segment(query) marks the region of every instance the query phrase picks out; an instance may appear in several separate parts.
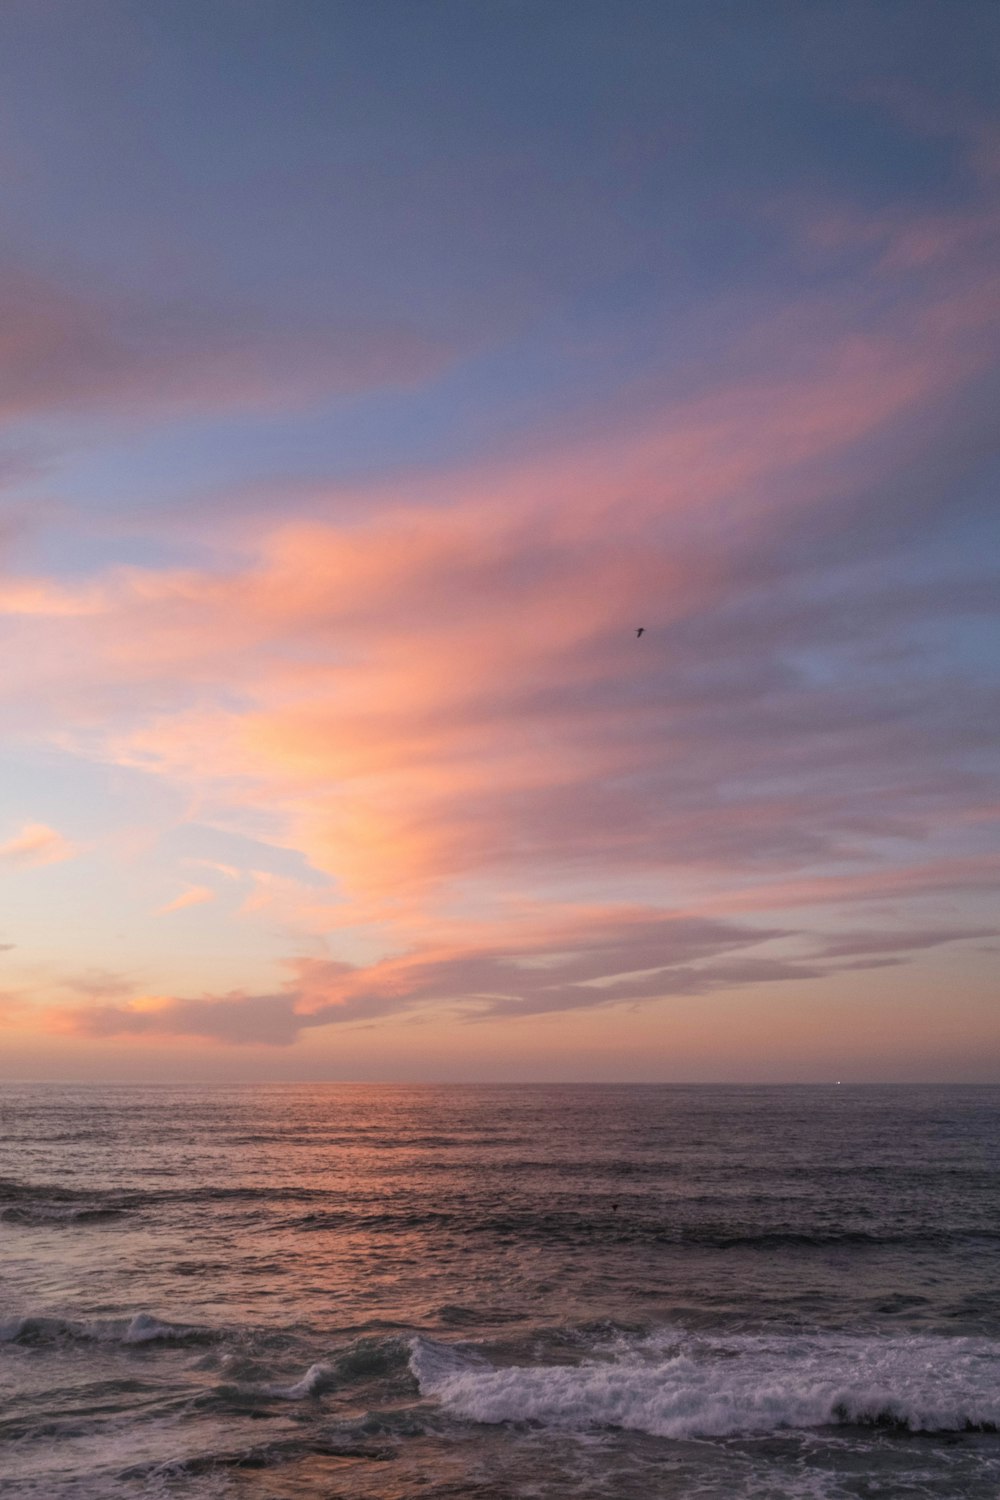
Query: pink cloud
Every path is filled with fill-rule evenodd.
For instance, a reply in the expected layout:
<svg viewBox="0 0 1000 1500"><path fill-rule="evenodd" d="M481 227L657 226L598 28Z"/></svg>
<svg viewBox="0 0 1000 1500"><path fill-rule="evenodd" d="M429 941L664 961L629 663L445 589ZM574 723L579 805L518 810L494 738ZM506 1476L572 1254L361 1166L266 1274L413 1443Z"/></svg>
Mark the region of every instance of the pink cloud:
<svg viewBox="0 0 1000 1500"><path fill-rule="evenodd" d="M818 943L806 940L806 952L787 952L789 939L802 948L805 934L774 928L762 929L704 917L666 916L659 912L600 909L540 922L487 944L422 948L366 966L306 958L291 963L292 978L275 993L251 994L241 991L191 998L147 997L125 1004L105 1003L49 1014L55 1028L95 1037L169 1035L205 1037L224 1044L289 1046L306 1031L329 1026L366 1024L398 1014L445 1006L468 1020L523 1017L703 996L743 986L820 980L847 971L876 969L899 964L925 949L995 934L995 929L963 928L863 930ZM778 942L786 951L764 955L754 950Z"/></svg>
<svg viewBox="0 0 1000 1500"><path fill-rule="evenodd" d="M207 886L191 886L171 901L157 909L157 914L163 915L185 909L192 906L208 903L216 899L216 893Z"/></svg>
<svg viewBox="0 0 1000 1500"><path fill-rule="evenodd" d="M0 860L13 865L40 866L61 862L74 858L80 850L52 828L39 822L24 825L21 832L0 845Z"/></svg>
<svg viewBox="0 0 1000 1500"><path fill-rule="evenodd" d="M979 892L990 893L1000 888L1000 855L992 853L940 858L909 865L898 864L841 874L804 873L777 883L761 882L748 889L729 888L714 898L702 899L703 909L735 911L759 910L769 911L802 906L826 907L851 903L894 901L917 897Z"/></svg>

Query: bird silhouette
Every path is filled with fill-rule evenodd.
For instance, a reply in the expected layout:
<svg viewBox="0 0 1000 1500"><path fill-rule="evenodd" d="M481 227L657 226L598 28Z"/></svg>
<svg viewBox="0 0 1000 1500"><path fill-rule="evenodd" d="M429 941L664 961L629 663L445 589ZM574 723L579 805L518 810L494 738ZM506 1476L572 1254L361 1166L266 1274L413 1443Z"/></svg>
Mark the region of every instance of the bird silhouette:
<svg viewBox="0 0 1000 1500"><path fill-rule="evenodd" d="M636 638L639 638L643 635L645 627L638 627L636 630Z"/></svg>

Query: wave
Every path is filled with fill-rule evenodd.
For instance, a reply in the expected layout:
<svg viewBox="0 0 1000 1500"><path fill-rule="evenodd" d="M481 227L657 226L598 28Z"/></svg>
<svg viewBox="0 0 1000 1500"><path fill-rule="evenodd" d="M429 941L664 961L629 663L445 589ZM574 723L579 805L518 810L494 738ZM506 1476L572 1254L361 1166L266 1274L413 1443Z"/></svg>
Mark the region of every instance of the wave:
<svg viewBox="0 0 1000 1500"><path fill-rule="evenodd" d="M342 1194L330 1188L279 1184L198 1184L113 1190L0 1179L0 1222L37 1227L85 1225L116 1220L139 1212L205 1204L270 1208L274 1229L296 1232L400 1235L423 1233L566 1246L662 1246L713 1251L756 1251L856 1249L947 1249L1000 1243L1000 1229L984 1214L982 1220L948 1225L891 1221L875 1224L796 1223L771 1210L771 1223L757 1221L735 1206L729 1215L698 1214L696 1209L719 1203L711 1194L678 1199L673 1217L650 1211L648 1203L633 1204L624 1185L620 1208L609 1205L606 1192L592 1204L524 1212L493 1195L475 1211L439 1198L433 1206L383 1205L370 1202L344 1203Z"/></svg>
<svg viewBox="0 0 1000 1500"><path fill-rule="evenodd" d="M0 1178L0 1222L33 1227L63 1227L109 1221L125 1216L134 1206L133 1195L97 1191L54 1184L26 1182Z"/></svg>
<svg viewBox="0 0 1000 1500"><path fill-rule="evenodd" d="M183 1458L140 1462L119 1471L118 1478L125 1481L164 1482L171 1485L188 1478L203 1478L235 1469L264 1470L282 1464L315 1457L386 1462L398 1457L395 1447L373 1445L363 1434L356 1437L347 1431L342 1441L295 1438L273 1439L267 1442L233 1450L193 1455ZM228 1484L221 1493L231 1494Z"/></svg>
<svg viewBox="0 0 1000 1500"><path fill-rule="evenodd" d="M174 1206L211 1204L255 1206L273 1204L307 1206L331 1201L330 1190L304 1187L206 1184L173 1188L138 1188L116 1191L71 1187L63 1184L24 1181L0 1178L0 1222L18 1226L41 1228L79 1226L119 1220L148 1210L169 1209Z"/></svg>
<svg viewBox="0 0 1000 1500"><path fill-rule="evenodd" d="M0 1222L33 1226L66 1226L75 1224L103 1222L119 1218L129 1211L123 1207L108 1204L80 1205L60 1203L32 1203L11 1206L0 1211Z"/></svg>
<svg viewBox="0 0 1000 1500"><path fill-rule="evenodd" d="M968 1338L804 1335L620 1339L578 1364L494 1367L475 1349L439 1343L419 1335L412 1340L410 1366L423 1395L435 1397L450 1415L482 1423L525 1423L563 1429L622 1428L668 1438L701 1438L836 1426L885 1426L913 1432L1000 1432L1000 1341Z"/></svg>
<svg viewBox="0 0 1000 1500"><path fill-rule="evenodd" d="M406 1369L410 1354L410 1341L396 1337L359 1339L329 1359L312 1364L300 1379L290 1384L268 1384L256 1388L260 1394L280 1399L296 1401L320 1396L330 1391L383 1378Z"/></svg>
<svg viewBox="0 0 1000 1500"><path fill-rule="evenodd" d="M106 1202L125 1208L176 1202L202 1203L206 1202L249 1201L308 1202L328 1200L335 1195L327 1188L312 1188L299 1185L217 1184L206 1183L175 1188L135 1188L114 1192L93 1188L71 1187L61 1183L37 1182L6 1178L0 1180L0 1202L11 1204L36 1203L72 1203L98 1201Z"/></svg>
<svg viewBox="0 0 1000 1500"><path fill-rule="evenodd" d="M11 1202L41 1200L70 1202L94 1197L92 1190L70 1187L61 1184L28 1182L18 1179L0 1178L0 1201Z"/></svg>
<svg viewBox="0 0 1000 1500"><path fill-rule="evenodd" d="M130 1318L77 1321L45 1315L28 1315L0 1321L0 1343L36 1344L55 1343L101 1343L125 1345L139 1345L157 1342L177 1344L203 1343L213 1341L221 1336L216 1330L190 1325L167 1323L146 1312L140 1312Z"/></svg>
<svg viewBox="0 0 1000 1500"><path fill-rule="evenodd" d="M1000 1240L1000 1230L991 1225L969 1225L943 1230L937 1225L905 1230L757 1228L711 1223L674 1223L632 1217L628 1214L580 1212L476 1214L440 1209L365 1212L345 1208L332 1211L319 1210L281 1221L277 1227L305 1232L400 1233L431 1230L472 1238L480 1235L550 1244L581 1245L659 1245L708 1250L754 1250L862 1248L944 1248L977 1243L993 1244Z"/></svg>

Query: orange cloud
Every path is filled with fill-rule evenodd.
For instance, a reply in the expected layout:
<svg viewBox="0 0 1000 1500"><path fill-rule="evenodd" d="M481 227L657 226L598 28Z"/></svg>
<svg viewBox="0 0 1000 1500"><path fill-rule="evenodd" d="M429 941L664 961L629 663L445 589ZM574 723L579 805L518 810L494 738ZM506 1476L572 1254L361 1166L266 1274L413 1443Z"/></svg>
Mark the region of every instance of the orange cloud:
<svg viewBox="0 0 1000 1500"><path fill-rule="evenodd" d="M157 914L166 914L213 901L216 897L216 893L207 886L192 886L165 905L157 909Z"/></svg>
<svg viewBox="0 0 1000 1500"><path fill-rule="evenodd" d="M25 824L19 834L0 845L0 860L17 865L42 866L72 859L79 852L78 848L52 828L40 823Z"/></svg>
<svg viewBox="0 0 1000 1500"><path fill-rule="evenodd" d="M80 616L98 613L105 607L99 590L91 588L76 590L54 584L46 579L10 578L0 581L0 615L25 616Z"/></svg>

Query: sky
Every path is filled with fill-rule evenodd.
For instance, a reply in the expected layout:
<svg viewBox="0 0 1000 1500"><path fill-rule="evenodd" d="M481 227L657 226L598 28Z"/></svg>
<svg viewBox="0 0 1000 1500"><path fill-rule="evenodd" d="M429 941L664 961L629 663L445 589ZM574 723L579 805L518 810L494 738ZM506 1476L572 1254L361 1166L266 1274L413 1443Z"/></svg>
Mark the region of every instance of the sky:
<svg viewBox="0 0 1000 1500"><path fill-rule="evenodd" d="M998 423L1000 315L1000 9L990 0L474 0L5 0L0 23L0 1077L55 1080L994 1081L1000 1079L1000 545Z"/></svg>

